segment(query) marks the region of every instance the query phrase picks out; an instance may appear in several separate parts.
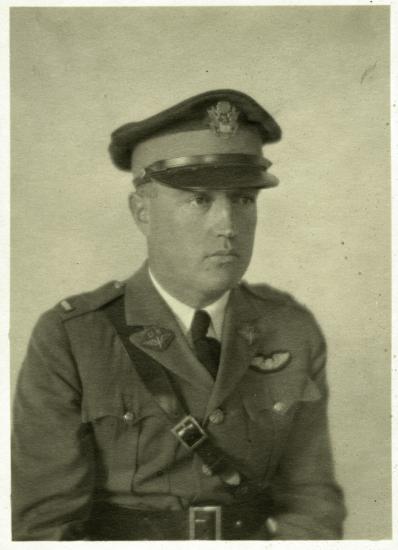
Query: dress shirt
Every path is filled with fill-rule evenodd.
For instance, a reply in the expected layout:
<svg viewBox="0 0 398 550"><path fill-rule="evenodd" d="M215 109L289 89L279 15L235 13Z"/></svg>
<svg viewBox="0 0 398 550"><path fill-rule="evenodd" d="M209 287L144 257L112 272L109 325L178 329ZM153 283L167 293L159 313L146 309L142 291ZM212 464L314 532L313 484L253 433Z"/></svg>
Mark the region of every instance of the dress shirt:
<svg viewBox="0 0 398 550"><path fill-rule="evenodd" d="M160 295L167 304L175 316L185 336L190 340L190 330L194 314L196 310L180 301L176 298L170 295L160 284L149 269L150 278L153 284ZM211 319L211 321L207 335L216 339L221 342L225 310L229 298L230 292L228 289L219 299L205 307L200 308L208 313Z"/></svg>

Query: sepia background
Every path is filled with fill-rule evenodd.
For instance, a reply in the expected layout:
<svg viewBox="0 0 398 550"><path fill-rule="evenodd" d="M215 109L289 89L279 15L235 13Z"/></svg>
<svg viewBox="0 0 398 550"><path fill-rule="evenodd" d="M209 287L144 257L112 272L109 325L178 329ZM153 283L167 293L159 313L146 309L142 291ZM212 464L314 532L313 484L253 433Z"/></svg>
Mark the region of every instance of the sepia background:
<svg viewBox="0 0 398 550"><path fill-rule="evenodd" d="M32 327L40 313L66 296L99 286L108 280L126 278L145 258L144 240L134 226L127 209L127 195L131 188L131 175L114 169L107 154L110 132L123 123L144 118L183 99L209 89L234 88L250 94L274 116L283 129L283 141L266 148L265 155L275 163L271 171L281 179L280 187L261 193L255 254L246 279L265 282L290 292L312 309L322 326L329 344L330 419L338 479L345 489L349 514L346 524L346 539L384 539L391 538L389 290L390 286L389 213L389 7L332 7L13 8L11 12L12 156L12 390Z"/></svg>

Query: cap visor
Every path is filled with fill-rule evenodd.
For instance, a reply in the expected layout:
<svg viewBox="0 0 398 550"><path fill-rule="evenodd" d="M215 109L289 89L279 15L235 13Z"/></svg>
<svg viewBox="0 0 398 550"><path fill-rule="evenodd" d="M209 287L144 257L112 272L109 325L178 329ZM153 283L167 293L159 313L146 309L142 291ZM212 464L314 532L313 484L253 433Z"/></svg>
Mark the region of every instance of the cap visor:
<svg viewBox="0 0 398 550"><path fill-rule="evenodd" d="M239 166L205 166L198 168L182 168L155 173L152 175L153 179L162 183L179 188L198 188L202 187L207 188L223 189L236 188L262 188L275 187L278 183L278 179L274 176L257 167Z"/></svg>

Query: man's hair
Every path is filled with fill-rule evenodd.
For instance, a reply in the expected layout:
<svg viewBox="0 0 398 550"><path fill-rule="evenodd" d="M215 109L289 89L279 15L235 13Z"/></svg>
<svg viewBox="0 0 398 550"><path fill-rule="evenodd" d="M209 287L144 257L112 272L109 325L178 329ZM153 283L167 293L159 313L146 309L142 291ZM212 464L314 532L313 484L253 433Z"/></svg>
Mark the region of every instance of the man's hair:
<svg viewBox="0 0 398 550"><path fill-rule="evenodd" d="M157 197L158 191L156 187L156 183L153 179L151 181L143 183L134 184L135 190L138 195L142 197L153 198Z"/></svg>

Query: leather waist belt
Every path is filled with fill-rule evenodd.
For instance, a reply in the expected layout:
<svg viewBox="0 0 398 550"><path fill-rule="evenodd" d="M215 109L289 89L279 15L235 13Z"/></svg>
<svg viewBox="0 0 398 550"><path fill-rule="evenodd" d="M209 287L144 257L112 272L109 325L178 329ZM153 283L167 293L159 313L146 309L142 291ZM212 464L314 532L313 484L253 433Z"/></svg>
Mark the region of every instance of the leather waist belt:
<svg viewBox="0 0 398 550"><path fill-rule="evenodd" d="M164 510L154 511L137 510L104 503L95 505L90 520L89 531L91 540L247 540L251 538L255 540L267 540L271 538L265 526L266 519L272 512L270 502L265 501L261 503L251 504L216 505L210 504L192 506L186 510L176 511Z"/></svg>

